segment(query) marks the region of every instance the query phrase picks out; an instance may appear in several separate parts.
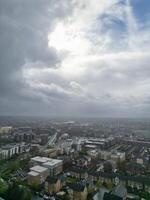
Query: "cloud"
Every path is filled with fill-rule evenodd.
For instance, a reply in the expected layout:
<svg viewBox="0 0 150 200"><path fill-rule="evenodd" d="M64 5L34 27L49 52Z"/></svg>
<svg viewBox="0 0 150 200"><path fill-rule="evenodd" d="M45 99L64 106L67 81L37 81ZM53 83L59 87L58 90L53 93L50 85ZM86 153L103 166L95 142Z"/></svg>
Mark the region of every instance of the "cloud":
<svg viewBox="0 0 150 200"><path fill-rule="evenodd" d="M0 80L2 86L8 86L7 81L10 81L10 84L15 82L15 78L19 79L19 75L15 76L16 72L21 71L22 67L25 63L36 62L40 62L45 63L50 67L55 67L59 63L61 59L54 48L49 48L47 38L48 33L52 28L55 22L61 18L62 16L64 19L68 12L71 12L67 8L67 4L63 4L60 2L56 5L55 1L51 1L47 0L45 1L37 0L35 3L35 0L28 1L12 0L13 1L5 0L7 1L2 0L0 3L0 25L1 29L0 36L0 47L1 45L0 52L1 57L0 60L1 71ZM6 91L7 87L3 89Z"/></svg>
<svg viewBox="0 0 150 200"><path fill-rule="evenodd" d="M21 112L22 114L71 115L122 116L148 116L147 111L149 107L150 71L149 72L150 52L150 31L147 20L143 25L136 19L134 12L135 8L132 1L111 0L111 1L102 0L101 3L97 0L66 0L62 1L48 0L44 1L40 0L21 1L17 0L4 0L0 2L0 24L1 28L0 49L1 56L0 63L1 72L0 79L1 104L0 109L2 114L17 114Z"/></svg>

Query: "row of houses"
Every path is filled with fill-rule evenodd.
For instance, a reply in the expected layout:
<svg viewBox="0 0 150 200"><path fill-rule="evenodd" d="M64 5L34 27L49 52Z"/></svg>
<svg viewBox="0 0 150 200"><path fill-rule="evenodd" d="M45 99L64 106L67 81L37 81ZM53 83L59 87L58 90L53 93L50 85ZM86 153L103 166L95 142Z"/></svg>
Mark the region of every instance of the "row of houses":
<svg viewBox="0 0 150 200"><path fill-rule="evenodd" d="M92 185L94 182L99 181L103 183L104 182L108 184L111 183L116 184L119 182L120 182L126 186L135 187L138 189L143 189L148 192L150 192L150 178L149 178L145 176L133 176L123 175L115 173L111 173L97 172L94 169L92 172L92 170L77 168L72 168L71 171L71 175L77 178L81 179L85 179Z"/></svg>
<svg viewBox="0 0 150 200"><path fill-rule="evenodd" d="M70 200L87 200L88 192L86 184L82 182L77 182L66 184L66 177L64 175L61 175L57 176L52 176L54 177L48 176L47 179L45 181L44 187L46 192L49 194L59 193L60 191L63 187L64 185L67 190L69 197Z"/></svg>
<svg viewBox="0 0 150 200"><path fill-rule="evenodd" d="M125 156L125 152L116 152L118 151L114 152L101 150L99 152L99 158L103 160L112 160L116 162L120 161L124 161L126 159Z"/></svg>

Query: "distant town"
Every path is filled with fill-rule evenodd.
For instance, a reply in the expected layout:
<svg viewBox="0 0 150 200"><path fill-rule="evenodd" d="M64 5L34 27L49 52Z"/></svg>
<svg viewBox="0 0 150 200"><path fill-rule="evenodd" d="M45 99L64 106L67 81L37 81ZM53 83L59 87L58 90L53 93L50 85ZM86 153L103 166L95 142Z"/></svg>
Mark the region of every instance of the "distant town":
<svg viewBox="0 0 150 200"><path fill-rule="evenodd" d="M75 119L69 118L61 118L55 119L27 117L0 117L0 199L9 200L132 200L150 200L150 119L127 119L79 118Z"/></svg>

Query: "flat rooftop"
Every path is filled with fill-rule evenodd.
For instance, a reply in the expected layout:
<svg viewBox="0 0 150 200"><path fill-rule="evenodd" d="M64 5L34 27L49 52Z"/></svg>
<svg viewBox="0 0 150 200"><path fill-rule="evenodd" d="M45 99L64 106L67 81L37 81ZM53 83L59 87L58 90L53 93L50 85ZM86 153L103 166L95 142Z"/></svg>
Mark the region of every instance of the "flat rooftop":
<svg viewBox="0 0 150 200"><path fill-rule="evenodd" d="M94 145L85 145L85 147L90 148L96 148L96 146Z"/></svg>
<svg viewBox="0 0 150 200"><path fill-rule="evenodd" d="M42 164L43 164L43 165L48 167L49 165L51 167L56 165L62 163L62 160L49 158L45 157L42 157L38 156L30 159L33 161L38 162Z"/></svg>
<svg viewBox="0 0 150 200"><path fill-rule="evenodd" d="M40 173L44 172L48 169L46 168L38 165L36 166L35 166L29 169L32 171Z"/></svg>
<svg viewBox="0 0 150 200"><path fill-rule="evenodd" d="M37 156L32 158L31 159L31 160L36 162L43 163L50 161L51 159L47 157L43 157Z"/></svg>
<svg viewBox="0 0 150 200"><path fill-rule="evenodd" d="M8 150L14 148L19 147L20 144L8 144L6 145L1 147L1 149L6 150Z"/></svg>
<svg viewBox="0 0 150 200"><path fill-rule="evenodd" d="M32 171L31 171L27 174L33 176L38 176L39 174L39 173Z"/></svg>
<svg viewBox="0 0 150 200"><path fill-rule="evenodd" d="M57 166L55 165L62 164L62 160L55 159L51 159L51 160L45 163L43 163L43 166L50 167Z"/></svg>

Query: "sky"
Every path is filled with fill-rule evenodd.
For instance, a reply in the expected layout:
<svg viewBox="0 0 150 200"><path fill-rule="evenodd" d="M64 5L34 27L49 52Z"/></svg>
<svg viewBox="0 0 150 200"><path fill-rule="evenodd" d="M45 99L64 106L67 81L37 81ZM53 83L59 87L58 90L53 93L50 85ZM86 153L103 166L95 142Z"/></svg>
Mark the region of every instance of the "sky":
<svg viewBox="0 0 150 200"><path fill-rule="evenodd" d="M67 116L108 117L150 117L150 0L42 0L0 0L0 115Z"/></svg>

